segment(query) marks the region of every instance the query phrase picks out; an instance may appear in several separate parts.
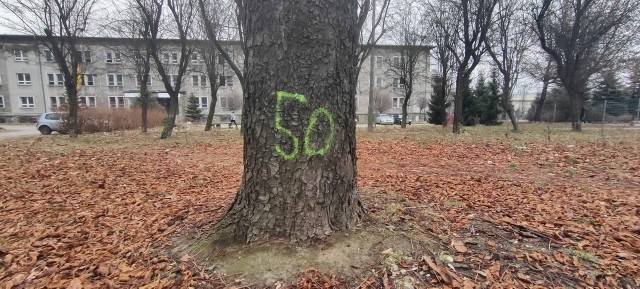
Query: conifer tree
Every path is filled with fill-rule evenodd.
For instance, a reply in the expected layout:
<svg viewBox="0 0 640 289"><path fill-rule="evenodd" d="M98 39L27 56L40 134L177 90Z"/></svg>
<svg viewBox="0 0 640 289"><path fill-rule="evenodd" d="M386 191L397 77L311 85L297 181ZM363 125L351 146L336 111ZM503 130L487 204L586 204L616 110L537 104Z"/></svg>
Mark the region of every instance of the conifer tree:
<svg viewBox="0 0 640 289"><path fill-rule="evenodd" d="M447 109L452 105L446 94L446 89L442 89L445 84L442 79L442 76L438 75L434 75L432 79L432 86L434 93L431 98L428 105L428 110L427 114L429 123L439 125L446 125L447 119Z"/></svg>
<svg viewBox="0 0 640 289"><path fill-rule="evenodd" d="M186 114L186 119L189 121L195 122L199 121L202 117L202 112L199 107L198 101L195 96L191 93L188 99L188 103L185 114Z"/></svg>

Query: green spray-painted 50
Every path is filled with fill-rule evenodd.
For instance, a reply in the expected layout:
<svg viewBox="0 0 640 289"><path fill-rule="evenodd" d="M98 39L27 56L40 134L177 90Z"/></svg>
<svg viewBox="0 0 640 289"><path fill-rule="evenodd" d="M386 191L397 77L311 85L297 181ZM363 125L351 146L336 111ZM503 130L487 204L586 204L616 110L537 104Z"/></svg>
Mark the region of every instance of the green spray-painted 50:
<svg viewBox="0 0 640 289"><path fill-rule="evenodd" d="M333 117L330 111L324 107L320 107L313 111L308 125L305 132L304 143L305 154L309 156L319 155L324 156L332 146L335 134L335 125ZM286 160L290 160L296 157L299 152L299 139L288 129L283 127L281 123L282 119L281 112L281 105L284 100L287 99L295 100L301 103L306 103L307 99L304 95L282 91L278 91L276 94L277 100L276 107L275 126L277 130L288 136L293 141L293 151L286 153L278 144L275 147L276 152ZM319 149L312 149L310 143L310 136L318 122L318 117L323 114L329 121L329 135L323 147Z"/></svg>

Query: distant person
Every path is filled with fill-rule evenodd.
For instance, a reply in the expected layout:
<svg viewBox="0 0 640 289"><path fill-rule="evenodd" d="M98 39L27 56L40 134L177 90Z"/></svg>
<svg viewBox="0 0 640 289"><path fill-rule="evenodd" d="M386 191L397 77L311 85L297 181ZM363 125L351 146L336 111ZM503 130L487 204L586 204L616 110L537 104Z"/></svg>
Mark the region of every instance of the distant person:
<svg viewBox="0 0 640 289"><path fill-rule="evenodd" d="M229 128L231 128L232 124L234 124L237 130L238 126L236 122L236 117L233 111L232 111L230 115L230 119Z"/></svg>

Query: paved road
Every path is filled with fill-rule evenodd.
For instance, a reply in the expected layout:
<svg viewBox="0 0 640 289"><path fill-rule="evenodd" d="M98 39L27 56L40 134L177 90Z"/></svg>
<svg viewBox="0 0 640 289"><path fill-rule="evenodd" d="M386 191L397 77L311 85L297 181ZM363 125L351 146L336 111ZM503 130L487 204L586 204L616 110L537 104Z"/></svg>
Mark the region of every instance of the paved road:
<svg viewBox="0 0 640 289"><path fill-rule="evenodd" d="M0 136L0 140L15 138L19 137L40 135L39 131L36 129L35 124L14 125L12 124L0 124Z"/></svg>

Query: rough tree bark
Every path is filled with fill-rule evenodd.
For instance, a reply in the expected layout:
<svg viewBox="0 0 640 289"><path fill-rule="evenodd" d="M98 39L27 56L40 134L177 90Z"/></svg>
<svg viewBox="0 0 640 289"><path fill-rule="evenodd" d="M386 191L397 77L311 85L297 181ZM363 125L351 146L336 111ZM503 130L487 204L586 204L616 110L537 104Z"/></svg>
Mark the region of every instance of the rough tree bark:
<svg viewBox="0 0 640 289"><path fill-rule="evenodd" d="M245 73L246 89L242 119L244 130L243 176L240 188L232 205L224 217L217 224L213 234L232 242L252 242L280 238L302 242L324 238L334 231L354 228L363 210L356 188L356 166L354 105L357 56L357 0L324 1L246 0L243 6L246 49Z"/></svg>

